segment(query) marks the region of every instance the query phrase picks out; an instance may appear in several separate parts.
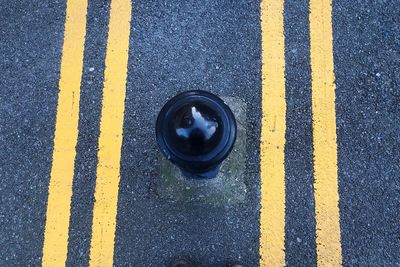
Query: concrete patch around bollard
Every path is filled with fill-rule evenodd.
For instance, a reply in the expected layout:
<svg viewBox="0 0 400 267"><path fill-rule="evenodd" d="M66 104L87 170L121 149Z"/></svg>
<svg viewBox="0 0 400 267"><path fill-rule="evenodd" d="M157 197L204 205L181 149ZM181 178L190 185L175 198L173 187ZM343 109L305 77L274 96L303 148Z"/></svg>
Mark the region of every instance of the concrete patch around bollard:
<svg viewBox="0 0 400 267"><path fill-rule="evenodd" d="M177 202L185 204L217 206L228 206L244 202L247 192L247 188L245 183L246 145L246 103L241 99L234 97L221 97L224 101L231 109L236 119L237 125L237 138L233 149L229 156L225 159L217 176L211 179L188 179L182 175L180 169L169 161L159 153L158 167L159 173L156 179L156 193L160 200L172 202Z"/></svg>

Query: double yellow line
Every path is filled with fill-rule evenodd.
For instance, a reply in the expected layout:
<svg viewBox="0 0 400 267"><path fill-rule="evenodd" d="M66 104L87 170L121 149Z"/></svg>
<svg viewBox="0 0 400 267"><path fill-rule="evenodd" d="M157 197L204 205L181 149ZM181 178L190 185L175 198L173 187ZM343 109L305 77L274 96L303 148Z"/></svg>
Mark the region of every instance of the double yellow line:
<svg viewBox="0 0 400 267"><path fill-rule="evenodd" d="M92 230L92 237L90 253L90 266L112 266L113 260L115 226L117 207L122 136L129 42L131 11L131 0L112 0L111 5L105 66L103 94L99 142L98 160ZM50 178L42 262L42 266L64 266L66 262L68 243L68 233L72 187L78 130L80 90L86 27L87 0L68 0L67 5L63 49L60 74L58 102L54 141L53 160Z"/></svg>
<svg viewBox="0 0 400 267"><path fill-rule="evenodd" d="M285 75L284 30L283 18L284 0L261 0L262 61L262 122L260 151L261 155L260 163L261 181L260 241L260 266L285 266L285 163L284 154L286 122ZM312 105L314 160L314 191L315 203L317 260L318 266L340 266L342 262L338 203L337 150L336 137L335 92L332 38L331 0L310 0L310 36L312 80Z"/></svg>

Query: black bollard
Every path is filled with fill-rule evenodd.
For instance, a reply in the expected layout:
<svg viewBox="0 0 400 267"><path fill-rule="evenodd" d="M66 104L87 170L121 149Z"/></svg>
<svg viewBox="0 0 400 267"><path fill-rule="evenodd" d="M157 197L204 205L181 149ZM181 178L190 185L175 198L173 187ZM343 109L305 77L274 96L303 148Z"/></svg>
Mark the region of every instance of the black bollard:
<svg viewBox="0 0 400 267"><path fill-rule="evenodd" d="M215 95L205 91L195 90L178 94L167 102L161 110L158 116L156 124L156 135L158 144L163 155L174 164L178 166L185 177L197 179L201 179L214 178L218 173L221 163L229 154L233 148L235 141L237 128L235 119L231 110L220 98Z"/></svg>

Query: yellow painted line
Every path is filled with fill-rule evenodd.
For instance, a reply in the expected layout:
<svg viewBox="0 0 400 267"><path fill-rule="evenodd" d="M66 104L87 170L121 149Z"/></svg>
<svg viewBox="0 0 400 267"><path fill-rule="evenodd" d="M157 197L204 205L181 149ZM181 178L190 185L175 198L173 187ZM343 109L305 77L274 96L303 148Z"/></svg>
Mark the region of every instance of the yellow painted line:
<svg viewBox="0 0 400 267"><path fill-rule="evenodd" d="M86 28L86 20L87 0L68 0L67 4L63 48L60 73L58 100L54 140L53 157L48 194L48 199L42 261L42 266L61 266L65 265L67 254L68 231L72 190L72 184L74 173L74 163L76 152L75 148L77 142L81 78L82 74L84 43Z"/></svg>
<svg viewBox="0 0 400 267"><path fill-rule="evenodd" d="M339 209L338 204L339 200L338 189L337 160L336 126L335 103L335 83L333 57L332 28L332 17L331 19L332 5L331 0L310 0L310 31L312 82L312 105L313 127L314 161L314 192L315 200L316 220L317 266L341 266L342 262L339 215Z"/></svg>
<svg viewBox="0 0 400 267"><path fill-rule="evenodd" d="M283 17L283 0L261 0L261 7L262 56L262 119L260 152L261 198L260 225L260 266L284 266L285 262L284 242L285 238L285 183L284 154L286 123L285 76L284 38Z"/></svg>
<svg viewBox="0 0 400 267"><path fill-rule="evenodd" d="M119 185L120 177L120 166L124 111L129 43L131 11L131 0L112 0L111 5L107 49L106 54L103 95L100 128L97 175L95 193L95 201L93 213L92 238L90 252L90 266L113 266L114 243Z"/></svg>

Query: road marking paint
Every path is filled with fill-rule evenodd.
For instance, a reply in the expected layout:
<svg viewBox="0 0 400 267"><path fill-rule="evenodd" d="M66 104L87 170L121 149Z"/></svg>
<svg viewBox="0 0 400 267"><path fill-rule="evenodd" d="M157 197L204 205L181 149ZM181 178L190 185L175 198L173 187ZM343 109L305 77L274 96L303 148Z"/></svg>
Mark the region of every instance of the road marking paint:
<svg viewBox="0 0 400 267"><path fill-rule="evenodd" d="M68 230L70 214L70 208L72 192L72 185L74 173L74 164L76 153L75 147L77 142L81 78L82 74L84 45L86 28L87 0L68 0L67 3L65 24L63 49L61 63L57 112L54 139L53 158L48 193L48 199L45 228L43 249L42 266L60 266L65 265L67 256L68 238Z"/></svg>
<svg viewBox="0 0 400 267"><path fill-rule="evenodd" d="M284 38L283 17L283 0L261 0L261 7L262 56L262 120L260 152L261 198L260 223L260 266L284 266L285 262L284 242L285 238L285 183L284 154L286 123L285 72Z"/></svg>
<svg viewBox="0 0 400 267"><path fill-rule="evenodd" d="M312 81L312 103L313 125L314 163L314 189L316 216L316 228L317 260L318 266L341 266L342 262L340 234L338 182L337 165L336 121L335 110L335 83L333 57L332 28L332 20L331 18L332 6L331 0L310 0L310 33Z"/></svg>
<svg viewBox="0 0 400 267"><path fill-rule="evenodd" d="M114 243L120 175L120 166L123 126L126 86L128 56L131 12L131 0L112 0L110 13L108 39L106 55L103 94L100 128L97 175L95 193L95 201L93 213L92 235L89 266L113 266Z"/></svg>

